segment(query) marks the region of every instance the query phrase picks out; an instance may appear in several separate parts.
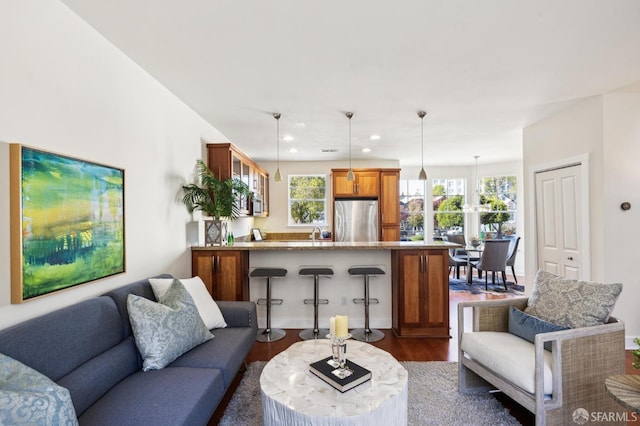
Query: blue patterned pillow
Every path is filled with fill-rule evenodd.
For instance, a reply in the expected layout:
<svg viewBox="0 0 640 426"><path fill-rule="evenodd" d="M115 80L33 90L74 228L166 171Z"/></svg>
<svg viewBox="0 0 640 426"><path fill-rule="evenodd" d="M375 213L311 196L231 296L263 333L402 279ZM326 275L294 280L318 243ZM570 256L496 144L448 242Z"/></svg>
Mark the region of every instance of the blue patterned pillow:
<svg viewBox="0 0 640 426"><path fill-rule="evenodd" d="M614 306L618 296L622 290L622 283L606 284L568 279L540 270L536 276L533 290L524 312L549 322L571 328L586 327L605 323L608 319Z"/></svg>
<svg viewBox="0 0 640 426"><path fill-rule="evenodd" d="M519 310L513 306L510 306L508 324L508 332L524 339L534 344L536 334L556 331L567 330L568 327L557 325L532 316ZM551 351L551 342L544 342L544 349Z"/></svg>
<svg viewBox="0 0 640 426"><path fill-rule="evenodd" d="M58 385L50 379L37 371L4 354L0 354L0 425L21 425L46 426L50 425L73 426L78 425L75 410L68 390Z"/></svg>
<svg viewBox="0 0 640 426"><path fill-rule="evenodd" d="M192 298L181 282L175 280L165 294L160 297L160 304L133 294L128 294L127 306L135 341L143 359L143 371L163 368L184 353L196 346L215 337L209 331L203 322Z"/></svg>

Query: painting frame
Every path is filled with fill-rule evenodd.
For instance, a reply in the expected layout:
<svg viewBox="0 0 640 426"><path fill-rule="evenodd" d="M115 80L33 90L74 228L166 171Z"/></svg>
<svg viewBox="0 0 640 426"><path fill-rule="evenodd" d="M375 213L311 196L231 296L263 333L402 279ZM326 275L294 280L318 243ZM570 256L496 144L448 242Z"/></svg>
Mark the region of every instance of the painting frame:
<svg viewBox="0 0 640 426"><path fill-rule="evenodd" d="M11 271L11 304L18 304L37 299L111 276L126 272L125 231L125 173L124 169L27 146L13 142L10 146L10 236Z"/></svg>

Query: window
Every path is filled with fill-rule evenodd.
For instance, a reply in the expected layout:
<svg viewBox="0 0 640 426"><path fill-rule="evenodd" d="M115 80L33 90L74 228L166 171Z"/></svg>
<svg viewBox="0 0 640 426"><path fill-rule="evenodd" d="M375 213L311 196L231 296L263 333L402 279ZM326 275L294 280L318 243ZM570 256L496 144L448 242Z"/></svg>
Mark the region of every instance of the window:
<svg viewBox="0 0 640 426"><path fill-rule="evenodd" d="M445 235L448 233L463 233L465 216L462 211L462 207L465 202L465 179L433 179L433 187L432 187L434 219L433 220L433 233L434 237Z"/></svg>
<svg viewBox="0 0 640 426"><path fill-rule="evenodd" d="M424 181L416 180L400 180L400 232L402 241L413 240L422 240L424 233L423 227L424 223L424 190L425 186Z"/></svg>
<svg viewBox="0 0 640 426"><path fill-rule="evenodd" d="M517 190L517 181L516 176L495 176L493 177L485 177L480 180L480 189L481 203L491 205L490 212L481 214L480 219L481 229L481 236L484 232L485 237L494 237L499 233L506 235L515 234L516 230Z"/></svg>
<svg viewBox="0 0 640 426"><path fill-rule="evenodd" d="M289 175L288 196L289 203L288 224L293 226L302 225L326 226L326 175Z"/></svg>

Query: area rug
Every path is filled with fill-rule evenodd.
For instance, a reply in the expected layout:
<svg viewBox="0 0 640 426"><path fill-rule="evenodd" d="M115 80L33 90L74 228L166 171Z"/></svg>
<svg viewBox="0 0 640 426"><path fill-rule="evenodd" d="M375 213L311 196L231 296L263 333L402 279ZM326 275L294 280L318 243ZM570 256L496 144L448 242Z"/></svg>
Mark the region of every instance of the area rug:
<svg viewBox="0 0 640 426"><path fill-rule="evenodd" d="M449 278L449 287L450 291L469 292L473 294L489 293L494 294L505 293L524 294L524 286L516 284L514 282L507 280L507 290L505 290L504 285L501 280L499 281L496 279L495 285L491 283L491 277L489 277L487 290L485 290L485 284L484 279L473 278L471 286L467 282L466 277L461 279Z"/></svg>
<svg viewBox="0 0 640 426"><path fill-rule="evenodd" d="M436 426L451 425L476 425L481 426L520 425L491 394L473 395L463 395L458 392L457 362L435 362L400 362L408 370L408 424L417 426L430 425ZM266 362L254 362L249 365L219 424L226 426L257 426L262 425L262 412L259 379Z"/></svg>

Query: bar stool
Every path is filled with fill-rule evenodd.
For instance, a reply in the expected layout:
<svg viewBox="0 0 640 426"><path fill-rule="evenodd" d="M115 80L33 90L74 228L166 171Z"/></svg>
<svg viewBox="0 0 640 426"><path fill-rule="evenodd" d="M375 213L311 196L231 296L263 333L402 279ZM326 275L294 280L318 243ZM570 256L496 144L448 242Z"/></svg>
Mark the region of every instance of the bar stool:
<svg viewBox="0 0 640 426"><path fill-rule="evenodd" d="M303 330L299 333L299 337L304 340L308 340L321 338L325 338L329 331L328 329L320 329L318 325L318 310L319 304L327 304L330 302L326 299L319 299L319 276L329 276L334 274L333 268L325 267L316 267L312 268L303 268L299 270L299 275L307 276L314 275L314 299L305 299L304 304L314 304L314 325L312 329L311 328Z"/></svg>
<svg viewBox="0 0 640 426"><path fill-rule="evenodd" d="M266 299L262 298L257 300L257 305L266 305L266 328L258 329L256 336L256 340L260 342L273 342L282 339L287 333L282 329L271 329L271 305L280 305L284 301L281 299L272 299L271 294L271 279L277 277L283 277L287 275L287 270L283 268L256 268L250 273L250 277L263 278L267 279Z"/></svg>
<svg viewBox="0 0 640 426"><path fill-rule="evenodd" d="M356 329L351 331L351 334L354 339L365 342L376 342L384 338L384 333L379 330L369 328L369 304L379 304L379 299L369 297L369 277L372 275L382 275L386 274L383 270L377 267L352 267L348 271L351 276L360 275L364 276L364 289L365 293L364 298L359 298L353 299L353 303L363 303L365 307L365 324L364 328Z"/></svg>

